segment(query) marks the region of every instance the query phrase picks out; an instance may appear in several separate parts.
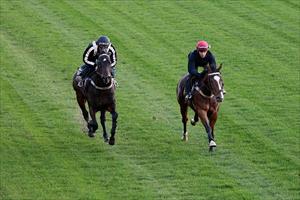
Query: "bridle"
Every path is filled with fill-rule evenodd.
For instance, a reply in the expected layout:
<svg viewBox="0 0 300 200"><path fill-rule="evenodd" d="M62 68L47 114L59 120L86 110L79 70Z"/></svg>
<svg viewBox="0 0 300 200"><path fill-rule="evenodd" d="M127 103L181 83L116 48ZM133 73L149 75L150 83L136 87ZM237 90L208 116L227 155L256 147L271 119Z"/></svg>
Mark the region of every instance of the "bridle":
<svg viewBox="0 0 300 200"><path fill-rule="evenodd" d="M201 95L206 98L213 98L215 96L211 91L211 95L208 95L204 94L204 93L198 85L197 87L196 85L195 90L199 92L200 94ZM217 76L220 80L220 74L221 76L220 72L212 72L214 73L210 73L207 75L208 77L217 75ZM210 91L212 90L211 85L211 81L212 80L208 79L208 84L210 85L206 86ZM220 88L219 88L220 90L222 89Z"/></svg>
<svg viewBox="0 0 300 200"><path fill-rule="evenodd" d="M111 79L110 84L108 86L100 87L102 86L97 86L94 81L90 78L88 78L88 79L95 88L99 90L107 90L113 87L113 86L115 82L111 75L107 76L103 76L98 70L99 67L102 67L97 62L98 62L100 61L96 61L96 65L95 71L98 76L99 76L101 80L104 80ZM108 54L104 53L105 54L102 54L97 58L100 59L105 56L108 58L104 58L103 61L106 61L106 59L110 59Z"/></svg>

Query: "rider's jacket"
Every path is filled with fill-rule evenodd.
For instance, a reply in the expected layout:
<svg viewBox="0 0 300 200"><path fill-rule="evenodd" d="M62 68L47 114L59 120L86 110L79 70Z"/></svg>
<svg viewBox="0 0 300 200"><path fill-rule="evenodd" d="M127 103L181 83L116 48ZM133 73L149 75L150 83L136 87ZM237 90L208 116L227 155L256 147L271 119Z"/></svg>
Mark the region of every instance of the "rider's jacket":
<svg viewBox="0 0 300 200"><path fill-rule="evenodd" d="M94 66L97 58L98 56L98 46L94 40L92 43L90 43L86 49L83 54L83 62L87 65ZM112 67L116 67L115 66L117 62L117 54L114 46L111 44L108 48L108 53L110 53L110 58L112 63Z"/></svg>
<svg viewBox="0 0 300 200"><path fill-rule="evenodd" d="M198 71L198 67L202 67L204 68L208 63L212 71L216 71L216 62L214 57L212 53L208 50L205 57L203 58L202 59L196 49L195 51L190 52L188 56L188 72L193 76L195 76L199 78L203 78L204 73L199 73Z"/></svg>

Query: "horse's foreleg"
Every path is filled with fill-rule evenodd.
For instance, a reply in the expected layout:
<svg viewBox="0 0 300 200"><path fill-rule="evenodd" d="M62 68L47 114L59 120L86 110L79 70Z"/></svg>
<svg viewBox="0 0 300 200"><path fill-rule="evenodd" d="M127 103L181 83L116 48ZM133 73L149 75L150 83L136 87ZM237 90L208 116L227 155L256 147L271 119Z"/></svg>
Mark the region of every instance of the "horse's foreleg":
<svg viewBox="0 0 300 200"><path fill-rule="evenodd" d="M216 142L215 144L214 139L212 133L212 128L210 126L209 121L207 115L207 111L203 110L199 111L198 112L198 116L200 117L201 121L204 126L208 136L208 140L210 149L211 151L213 147L216 147Z"/></svg>
<svg viewBox="0 0 300 200"><path fill-rule="evenodd" d="M104 142L108 142L108 136L106 131L106 127L105 123L106 119L105 115L105 111L101 111L101 114L100 119L103 130L103 136Z"/></svg>
<svg viewBox="0 0 300 200"><path fill-rule="evenodd" d="M96 135L94 134L97 129L98 129L98 125L96 119L96 113L90 106L89 112L90 110L91 121L88 122L88 127L89 131L88 134L90 137L94 137Z"/></svg>
<svg viewBox="0 0 300 200"><path fill-rule="evenodd" d="M88 112L86 109L85 104L86 100L82 93L80 91L76 91L76 96L78 104L82 112L82 114L86 122L88 122L89 119Z"/></svg>
<svg viewBox="0 0 300 200"><path fill-rule="evenodd" d="M188 108L186 104L181 105L183 104L180 105L180 106L182 118L183 128L182 139L183 141L187 141L188 139L187 124L188 119L187 114L187 110Z"/></svg>
<svg viewBox="0 0 300 200"><path fill-rule="evenodd" d="M116 144L115 143L115 135L117 124L118 113L116 111L112 111L114 112L111 112L112 118L112 122L111 135L109 140L109 144L112 145Z"/></svg>
<svg viewBox="0 0 300 200"><path fill-rule="evenodd" d="M214 131L214 127L217 120L217 115L218 117L217 112L213 112L215 113L212 113L209 119L210 123L210 125L212 132L211 130L212 134L212 137L215 138Z"/></svg>

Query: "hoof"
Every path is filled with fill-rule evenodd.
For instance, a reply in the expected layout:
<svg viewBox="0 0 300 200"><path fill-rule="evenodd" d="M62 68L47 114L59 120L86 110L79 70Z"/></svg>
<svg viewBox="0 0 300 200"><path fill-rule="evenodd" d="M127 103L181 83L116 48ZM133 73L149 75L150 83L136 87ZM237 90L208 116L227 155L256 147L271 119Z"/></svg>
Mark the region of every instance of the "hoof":
<svg viewBox="0 0 300 200"><path fill-rule="evenodd" d="M88 136L92 138L95 137L95 133L90 132L89 131Z"/></svg>
<svg viewBox="0 0 300 200"><path fill-rule="evenodd" d="M194 126L196 125L196 123L194 119L191 119L191 125Z"/></svg>
<svg viewBox="0 0 300 200"><path fill-rule="evenodd" d="M89 135L94 133L95 132L93 128L94 127L88 126L88 133Z"/></svg>
<svg viewBox="0 0 300 200"><path fill-rule="evenodd" d="M209 144L209 150L211 153L216 146L217 146L215 142L212 140L211 140Z"/></svg>
<svg viewBox="0 0 300 200"><path fill-rule="evenodd" d="M188 141L188 133L186 132L185 134L184 132L181 138L182 141Z"/></svg>
<svg viewBox="0 0 300 200"><path fill-rule="evenodd" d="M109 141L108 137L103 137L104 142L107 143Z"/></svg>
<svg viewBox="0 0 300 200"><path fill-rule="evenodd" d="M216 147L217 146L215 142L212 140L211 140L209 144L209 147Z"/></svg>
<svg viewBox="0 0 300 200"><path fill-rule="evenodd" d="M114 138L110 138L109 141L109 145L114 145L115 143L115 139Z"/></svg>

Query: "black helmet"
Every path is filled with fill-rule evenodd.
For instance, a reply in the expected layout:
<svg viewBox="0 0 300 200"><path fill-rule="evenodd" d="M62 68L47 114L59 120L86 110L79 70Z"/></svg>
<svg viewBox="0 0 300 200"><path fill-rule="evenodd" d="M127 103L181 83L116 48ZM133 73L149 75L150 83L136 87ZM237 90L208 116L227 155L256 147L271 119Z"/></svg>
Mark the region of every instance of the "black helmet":
<svg viewBox="0 0 300 200"><path fill-rule="evenodd" d="M108 50L111 43L110 44L110 39L106 36L102 36L96 41L98 42L96 42L98 46L98 50L100 54L104 53L108 53Z"/></svg>
<svg viewBox="0 0 300 200"><path fill-rule="evenodd" d="M110 41L110 39L106 36L99 36L101 37L97 40L97 44L100 45L107 45L107 46L111 44Z"/></svg>

